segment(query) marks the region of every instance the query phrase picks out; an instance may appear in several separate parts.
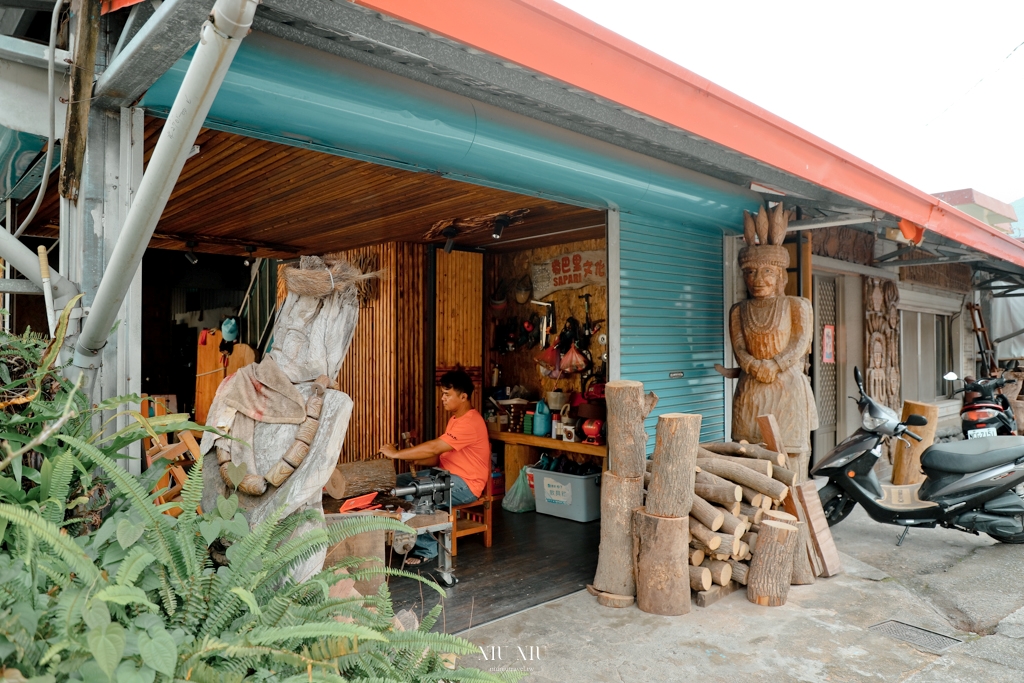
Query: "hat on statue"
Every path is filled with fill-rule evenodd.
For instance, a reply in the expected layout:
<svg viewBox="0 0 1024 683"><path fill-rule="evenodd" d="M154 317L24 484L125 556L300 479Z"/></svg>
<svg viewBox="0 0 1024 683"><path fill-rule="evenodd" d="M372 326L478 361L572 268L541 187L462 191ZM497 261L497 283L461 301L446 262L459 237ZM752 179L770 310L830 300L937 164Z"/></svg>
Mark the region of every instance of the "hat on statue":
<svg viewBox="0 0 1024 683"><path fill-rule="evenodd" d="M789 267L790 261L788 250L783 246L789 222L794 215L794 211L786 211L780 201L772 210L767 210L762 205L755 216L744 210L744 239L747 246L740 250L738 260L741 268L750 265L774 265L784 269Z"/></svg>

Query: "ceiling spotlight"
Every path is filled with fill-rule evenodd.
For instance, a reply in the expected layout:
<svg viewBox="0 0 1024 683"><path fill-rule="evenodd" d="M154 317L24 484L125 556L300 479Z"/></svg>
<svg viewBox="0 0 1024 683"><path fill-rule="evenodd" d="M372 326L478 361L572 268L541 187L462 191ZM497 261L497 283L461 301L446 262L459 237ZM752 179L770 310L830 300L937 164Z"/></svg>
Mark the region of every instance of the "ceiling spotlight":
<svg viewBox="0 0 1024 683"><path fill-rule="evenodd" d="M506 215L499 215L494 219L494 223L492 231L492 237L497 240L501 237L504 229L510 224L510 218Z"/></svg>
<svg viewBox="0 0 1024 683"><path fill-rule="evenodd" d="M249 254L243 261L244 266L250 266L250 259L253 255L256 250L256 246L249 245L245 247L245 251Z"/></svg>
<svg viewBox="0 0 1024 683"><path fill-rule="evenodd" d="M458 229L452 226L442 229L441 235L447 239L444 247L444 251L446 254L451 253L454 246L454 239L459 233Z"/></svg>
<svg viewBox="0 0 1024 683"><path fill-rule="evenodd" d="M193 266L197 264L199 259L194 252L194 247L197 246L197 242L193 241L187 241L186 245L188 249L185 254L186 260Z"/></svg>

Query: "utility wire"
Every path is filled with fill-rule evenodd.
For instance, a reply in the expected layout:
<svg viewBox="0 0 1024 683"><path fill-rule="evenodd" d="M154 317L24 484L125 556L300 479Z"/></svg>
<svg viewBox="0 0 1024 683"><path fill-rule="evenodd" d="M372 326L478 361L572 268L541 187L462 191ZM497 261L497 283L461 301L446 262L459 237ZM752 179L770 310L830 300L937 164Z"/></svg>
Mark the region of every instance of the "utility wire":
<svg viewBox="0 0 1024 683"><path fill-rule="evenodd" d="M989 77L999 72L1005 65L1008 60L1016 53L1018 49L1024 46L1024 42L1022 42L1009 52L999 66L995 70L979 79L975 84L961 95L956 98L941 112L927 123L923 127L928 127L943 116L961 100L975 90L984 81Z"/></svg>

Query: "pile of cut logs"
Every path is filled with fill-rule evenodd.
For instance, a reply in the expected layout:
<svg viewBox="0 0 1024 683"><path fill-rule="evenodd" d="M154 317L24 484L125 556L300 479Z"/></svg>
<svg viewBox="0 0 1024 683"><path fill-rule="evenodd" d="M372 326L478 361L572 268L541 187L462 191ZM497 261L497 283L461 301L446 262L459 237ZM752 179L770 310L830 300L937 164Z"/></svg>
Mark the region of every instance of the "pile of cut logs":
<svg viewBox="0 0 1024 683"><path fill-rule="evenodd" d="M797 473L785 467L786 455L752 443L699 443L701 415L667 413L658 417L654 455L647 461L643 420L658 401L654 394L645 394L640 382L616 381L607 384L609 469L602 479L601 541L597 573L589 589L604 606L624 607L636 602L641 611L676 616L690 611L692 601L703 607L745 585L749 601L763 606L785 605L790 585L811 584L817 576L831 576L841 571L840 562L813 482L799 482ZM765 418L761 425L770 431L774 419ZM773 434L766 434L766 441L775 443Z"/></svg>

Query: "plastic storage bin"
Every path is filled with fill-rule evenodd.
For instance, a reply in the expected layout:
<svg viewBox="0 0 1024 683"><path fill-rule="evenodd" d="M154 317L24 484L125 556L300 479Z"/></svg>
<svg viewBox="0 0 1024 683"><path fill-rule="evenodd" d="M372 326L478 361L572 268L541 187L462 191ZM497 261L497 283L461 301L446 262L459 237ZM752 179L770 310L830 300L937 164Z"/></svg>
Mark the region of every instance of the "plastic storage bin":
<svg viewBox="0 0 1024 683"><path fill-rule="evenodd" d="M527 474L534 493L537 512L581 522L590 522L600 518L600 473L585 475L572 475L532 468L528 468Z"/></svg>

